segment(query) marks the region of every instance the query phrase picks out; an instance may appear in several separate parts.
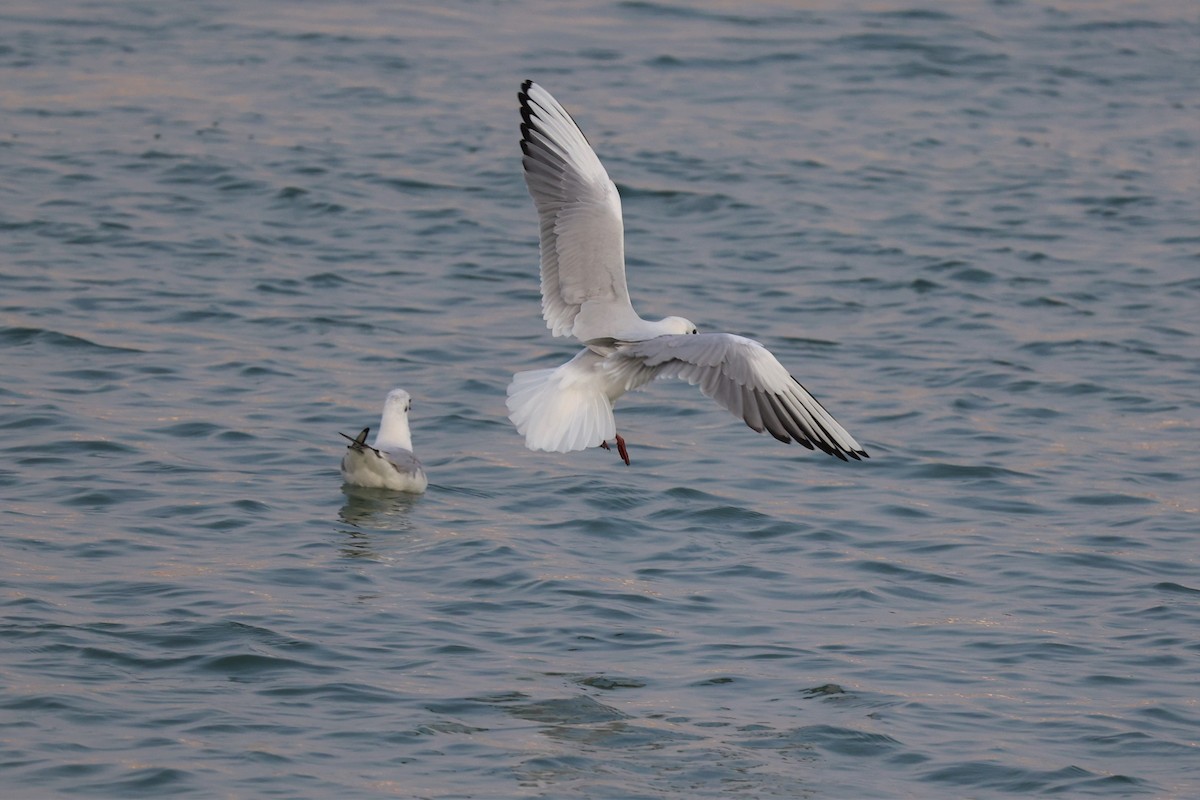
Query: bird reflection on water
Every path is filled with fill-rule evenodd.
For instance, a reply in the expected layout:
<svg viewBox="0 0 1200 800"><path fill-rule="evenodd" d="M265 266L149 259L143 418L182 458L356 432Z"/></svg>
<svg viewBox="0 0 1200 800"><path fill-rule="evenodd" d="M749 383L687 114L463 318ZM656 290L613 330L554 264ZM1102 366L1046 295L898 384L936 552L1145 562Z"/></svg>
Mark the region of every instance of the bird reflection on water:
<svg viewBox="0 0 1200 800"><path fill-rule="evenodd" d="M380 559L380 555L374 550L373 541L376 537L367 531L407 532L413 529L410 513L423 496L380 489L365 488L346 484L341 488L346 499L338 514L340 521L352 527L338 529L347 537L340 547L341 554L348 558Z"/></svg>

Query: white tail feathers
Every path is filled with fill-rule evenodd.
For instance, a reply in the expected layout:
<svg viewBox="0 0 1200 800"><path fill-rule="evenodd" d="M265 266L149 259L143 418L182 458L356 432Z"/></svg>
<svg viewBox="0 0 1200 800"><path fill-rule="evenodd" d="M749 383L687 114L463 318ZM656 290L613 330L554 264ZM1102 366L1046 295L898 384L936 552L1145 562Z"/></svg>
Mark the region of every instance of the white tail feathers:
<svg viewBox="0 0 1200 800"><path fill-rule="evenodd" d="M614 438L616 430L611 401L606 393L602 373L595 368L602 359L585 349L569 362L556 368L521 372L516 374L507 390L509 417L526 440L528 449L556 452L567 452L598 446L606 440Z"/></svg>

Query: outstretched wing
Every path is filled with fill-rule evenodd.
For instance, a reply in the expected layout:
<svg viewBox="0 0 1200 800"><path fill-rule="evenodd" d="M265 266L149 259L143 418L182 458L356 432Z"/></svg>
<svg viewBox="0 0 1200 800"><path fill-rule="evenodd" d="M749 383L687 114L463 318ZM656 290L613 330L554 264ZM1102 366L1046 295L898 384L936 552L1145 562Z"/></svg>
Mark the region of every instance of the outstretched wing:
<svg viewBox="0 0 1200 800"><path fill-rule="evenodd" d="M782 365L765 347L755 340L727 333L689 335L669 335L622 346L610 359L615 373L630 389L654 377L677 377L699 386L702 392L745 421L749 427L759 432L765 431L785 443L793 440L809 449L816 448L843 460L868 457L866 451Z"/></svg>
<svg viewBox="0 0 1200 800"><path fill-rule="evenodd" d="M625 276L621 206L618 191L572 117L546 90L531 81L525 81L519 94L524 175L540 219L541 292L544 318L555 336L573 335L582 341L613 337L617 331L641 321L631 306Z"/></svg>

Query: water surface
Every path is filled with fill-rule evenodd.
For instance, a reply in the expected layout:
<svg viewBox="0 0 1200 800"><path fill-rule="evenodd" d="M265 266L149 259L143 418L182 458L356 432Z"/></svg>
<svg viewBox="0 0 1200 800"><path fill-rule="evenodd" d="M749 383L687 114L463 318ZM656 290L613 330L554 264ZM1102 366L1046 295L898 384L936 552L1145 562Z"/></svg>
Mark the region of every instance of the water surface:
<svg viewBox="0 0 1200 800"><path fill-rule="evenodd" d="M0 419L3 493L0 783L9 797L569 798L1194 797L1200 790L1198 486L1200 24L1190 3L699 4L658 2L398 4L9 2L0 13ZM532 454L505 419L504 389L513 371L561 363L575 346L551 337L537 314L536 219L519 172L516 91L523 78L538 79L573 111L623 193L632 295L645 316L677 315L763 340L872 454L850 465L754 434L687 385L659 384L623 399L617 419L632 448L632 468L607 453ZM389 388L410 390L415 444L431 475L430 492L417 499L339 486L340 432L373 425Z"/></svg>

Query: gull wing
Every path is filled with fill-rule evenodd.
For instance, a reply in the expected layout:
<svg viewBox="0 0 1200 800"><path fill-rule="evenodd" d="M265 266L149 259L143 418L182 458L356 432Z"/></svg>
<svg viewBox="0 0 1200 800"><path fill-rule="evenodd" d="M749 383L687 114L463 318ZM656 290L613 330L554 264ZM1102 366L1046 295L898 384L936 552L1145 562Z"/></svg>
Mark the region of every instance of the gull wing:
<svg viewBox="0 0 1200 800"><path fill-rule="evenodd" d="M392 450L385 450L380 453L382 459L388 463L398 473L411 477L415 477L423 472L423 465L411 451L399 449Z"/></svg>
<svg viewBox="0 0 1200 800"><path fill-rule="evenodd" d="M527 80L519 93L524 175L540 219L541 292L544 318L555 336L574 336L582 341L616 337L619 332L642 322L631 306L625 274L621 204L618 191L573 118L544 88Z"/></svg>
<svg viewBox="0 0 1200 800"><path fill-rule="evenodd" d="M367 427L362 429L356 437L352 437L340 432L338 434L352 443L347 448L361 453L365 448L375 450L371 446L364 444L371 428Z"/></svg>
<svg viewBox="0 0 1200 800"><path fill-rule="evenodd" d="M700 387L703 393L746 422L749 427L759 432L765 431L785 443L793 440L809 449L816 448L843 460L869 457L865 450L783 366L765 347L755 340L727 333L668 335L622 346L610 359L616 379L623 380L630 389L652 378L678 377Z"/></svg>

